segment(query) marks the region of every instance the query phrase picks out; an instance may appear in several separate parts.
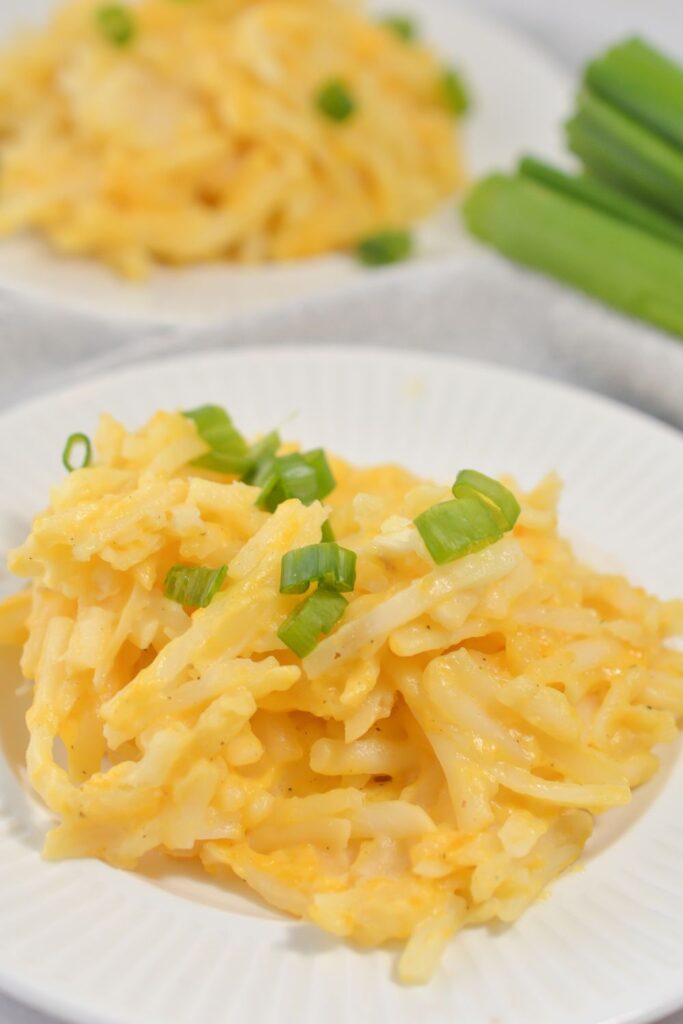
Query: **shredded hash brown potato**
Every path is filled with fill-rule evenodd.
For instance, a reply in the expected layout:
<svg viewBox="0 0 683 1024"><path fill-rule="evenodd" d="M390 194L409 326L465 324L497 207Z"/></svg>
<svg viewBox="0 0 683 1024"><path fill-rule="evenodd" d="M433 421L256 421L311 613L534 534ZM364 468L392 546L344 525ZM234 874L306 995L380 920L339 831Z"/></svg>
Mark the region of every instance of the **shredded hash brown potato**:
<svg viewBox="0 0 683 1024"><path fill-rule="evenodd" d="M36 228L61 251L99 258L129 278L144 278L155 261L177 265L224 259L252 263L307 257L349 247L371 232L408 226L428 214L463 183L455 121L441 93L442 69L435 55L417 41L408 43L347 0L204 0L200 3L146 0L132 6L137 31L128 44L116 46L104 38L96 19L102 0L70 0L43 30L19 36L0 56L0 233ZM356 112L342 123L324 116L314 102L319 89L332 79L344 82L355 100Z"/></svg>
<svg viewBox="0 0 683 1024"><path fill-rule="evenodd" d="M179 414L160 413L134 434L106 415L100 423L93 466L75 471L52 491L50 507L36 518L28 541L11 555L11 569L32 584L0 611L0 641L23 644L22 671L35 685L29 723L28 773L35 788L60 821L45 843L47 858L94 856L132 870L149 851L196 858L216 879L237 875L268 904L367 946L402 940L399 974L403 982L426 982L452 935L465 924L517 918L580 855L598 813L623 805L659 767L653 747L673 741L683 708L683 656L664 641L683 632L683 603L661 602L617 576L602 575L581 564L557 532L558 479L551 476L528 494L513 485L523 510L513 532L484 550L435 569L411 520L451 492L391 465L364 470L333 460L337 486L326 506L286 501L271 515L255 506L258 489L187 465L207 451L193 422ZM279 593L281 558L292 549L317 542L330 507L337 541L358 553L357 583L345 618L303 662L283 646L276 633L299 599ZM163 597L164 575L177 562L229 568L228 579L209 607L193 612Z"/></svg>

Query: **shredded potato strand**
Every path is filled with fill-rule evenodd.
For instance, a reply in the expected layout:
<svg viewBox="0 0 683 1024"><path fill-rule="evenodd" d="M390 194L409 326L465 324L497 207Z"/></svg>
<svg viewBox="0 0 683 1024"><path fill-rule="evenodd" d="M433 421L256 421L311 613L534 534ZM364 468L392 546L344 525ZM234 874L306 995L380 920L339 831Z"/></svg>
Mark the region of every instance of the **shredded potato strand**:
<svg viewBox="0 0 683 1024"><path fill-rule="evenodd" d="M69 0L42 31L22 34L0 57L0 152L3 170L0 197L0 233L37 228L62 252L95 256L129 278L145 278L154 262L178 265L225 259L251 264L308 257L350 246L373 231L406 227L430 213L464 181L453 119L442 102L439 60L421 43L406 43L345 0L208 0L197 3L144 0L133 6L137 32L128 46L112 46L98 29L95 16L101 0ZM357 112L342 124L326 118L315 105L315 94L331 78L343 81L354 97Z"/></svg>
<svg viewBox="0 0 683 1024"><path fill-rule="evenodd" d="M11 557L11 568L31 585L0 608L0 642L23 645L22 670L34 683L27 765L32 784L59 820L45 844L48 858L94 856L130 869L150 850L195 858L217 878L233 872L271 905L366 945L405 940L398 974L409 984L428 980L454 932L468 923L514 920L582 852L596 814L621 804L657 769L656 745L673 741L683 708L683 655L666 641L683 631L683 604L659 601L620 577L602 575L581 564L557 533L558 480L551 476L529 494L516 489L523 511L511 537L447 566L433 567L412 523L413 516L448 493L393 466L359 470L334 459L337 486L326 505L285 501L272 516L256 507L257 489L186 465L206 449L190 419L160 412L136 434L103 416L93 466L72 473L52 491L50 507L36 518L29 538ZM302 663L278 639L277 630L301 598L279 594L280 561L287 551L316 542L329 513L338 541L358 553L357 583L344 620ZM164 575L178 561L212 567L229 564L228 579L210 607L192 612L163 597Z"/></svg>

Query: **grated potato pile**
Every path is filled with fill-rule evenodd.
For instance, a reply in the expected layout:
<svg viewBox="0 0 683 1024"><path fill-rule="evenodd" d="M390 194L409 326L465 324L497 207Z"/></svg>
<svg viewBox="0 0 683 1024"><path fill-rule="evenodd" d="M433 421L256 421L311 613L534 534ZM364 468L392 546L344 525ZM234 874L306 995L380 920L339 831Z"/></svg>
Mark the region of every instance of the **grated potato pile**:
<svg viewBox="0 0 683 1024"><path fill-rule="evenodd" d="M150 851L195 858L218 880L235 874L268 904L367 946L403 940L398 974L405 983L429 979L452 935L465 924L517 918L582 852L597 814L625 803L659 766L653 746L673 741L683 708L683 655L664 643L683 632L683 603L662 603L620 577L602 575L581 564L557 532L558 479L551 476L530 493L516 491L523 510L513 533L478 553L435 568L411 520L451 492L390 465L363 470L334 459L337 486L326 507L287 500L272 515L256 507L257 489L188 465L208 450L192 421L180 414L158 413L135 434L105 415L100 423L93 466L75 471L53 489L49 508L37 517L28 540L11 555L11 569L32 584L0 609L0 642L23 643L23 674L34 683L27 765L32 784L58 819L44 850L48 858L93 856L130 870ZM358 553L357 583L345 618L303 662L284 647L276 632L300 599L279 593L281 557L292 549L317 542L330 507L337 541ZM229 564L228 579L209 607L193 612L163 597L164 575L178 561L212 567Z"/></svg>
<svg viewBox="0 0 683 1024"><path fill-rule="evenodd" d="M35 228L61 252L95 257L129 278L145 278L156 261L177 266L224 259L250 264L307 257L346 248L375 231L407 227L428 214L463 183L455 123L442 94L442 69L436 56L418 41L407 42L347 0L143 0L126 8L135 13L135 36L122 46L105 39L97 19L103 0L73 0L60 8L46 28L20 36L0 54L0 234ZM314 102L319 89L332 79L342 81L351 92L357 109L343 124L323 116Z"/></svg>

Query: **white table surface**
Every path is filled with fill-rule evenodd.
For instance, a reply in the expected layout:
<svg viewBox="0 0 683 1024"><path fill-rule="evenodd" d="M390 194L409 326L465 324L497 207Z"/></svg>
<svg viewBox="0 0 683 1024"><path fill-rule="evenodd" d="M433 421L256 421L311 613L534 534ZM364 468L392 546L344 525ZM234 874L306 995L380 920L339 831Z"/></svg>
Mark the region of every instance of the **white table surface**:
<svg viewBox="0 0 683 1024"><path fill-rule="evenodd" d="M552 51L566 66L575 69L602 46L620 36L635 32L646 35L673 54L683 58L683 0L576 0L566 4L552 0L475 0L477 9L489 12L525 31ZM57 1024L53 1020L22 1006L0 995L0 1024ZM683 1011L669 1018L660 1024L683 1024ZM395 6L400 10L400 1Z"/></svg>

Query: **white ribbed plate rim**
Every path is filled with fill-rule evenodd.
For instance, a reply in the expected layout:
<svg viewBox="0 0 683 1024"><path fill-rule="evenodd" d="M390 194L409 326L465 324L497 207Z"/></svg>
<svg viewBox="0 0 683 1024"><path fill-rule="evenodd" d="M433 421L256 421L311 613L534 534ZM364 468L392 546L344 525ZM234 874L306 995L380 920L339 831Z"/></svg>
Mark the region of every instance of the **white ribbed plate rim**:
<svg viewBox="0 0 683 1024"><path fill-rule="evenodd" d="M657 779L639 792L630 808L602 820L581 869L566 876L511 929L470 929L453 940L437 978L425 989L402 989L392 979L394 951L361 952L307 927L261 911L257 905L208 885L173 879L161 884L90 861L46 864L38 857L44 818L3 757L0 771L0 987L25 1002L79 1024L224 1024L243 1018L263 1024L352 1024L462 1021L468 1024L645 1024L683 1004L683 763L673 750ZM211 400L228 405L248 433L299 415L285 430L307 444L322 444L360 462L399 461L424 474L447 479L465 462L493 473L510 470L526 485L555 467L566 479L561 518L567 532L616 557L633 579L668 597L682 593L683 438L677 432L611 401L521 373L451 358L374 349L292 348L195 356L119 371L27 403L0 416L0 465L5 486L0 507L1 553L19 539L29 517L45 503L49 485L59 477L61 439L75 430L92 431L99 411L111 411L133 426L158 407L182 408ZM5 710L0 731L9 747L19 736Z"/></svg>

